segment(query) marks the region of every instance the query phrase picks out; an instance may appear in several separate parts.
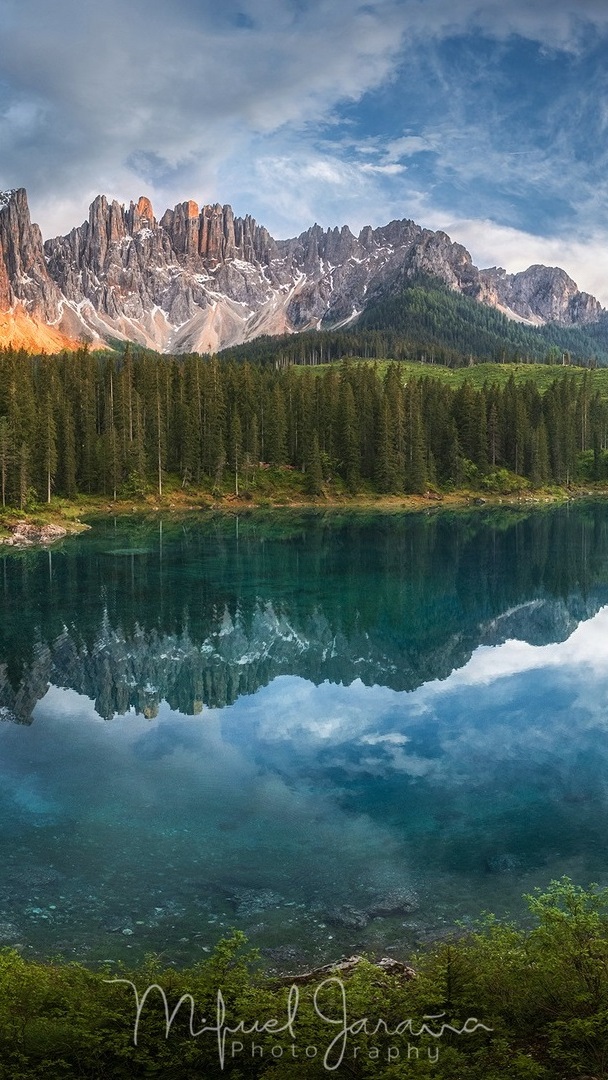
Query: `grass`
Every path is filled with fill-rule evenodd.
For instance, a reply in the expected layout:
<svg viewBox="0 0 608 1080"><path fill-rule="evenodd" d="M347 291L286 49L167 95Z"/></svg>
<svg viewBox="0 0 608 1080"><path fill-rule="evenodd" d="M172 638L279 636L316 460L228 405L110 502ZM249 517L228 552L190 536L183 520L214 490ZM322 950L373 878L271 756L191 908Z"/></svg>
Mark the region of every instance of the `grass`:
<svg viewBox="0 0 608 1080"><path fill-rule="evenodd" d="M543 394L554 381L565 374L573 375L578 382L586 375L590 378L592 391L599 390L601 397L608 401L608 368L591 369L582 367L528 363L500 363L480 362L468 367L451 368L438 364L398 361L404 382L412 378L434 377L456 389L467 380L477 390L486 383L504 386L512 376L518 385L532 380ZM397 362L392 360L368 360L360 358L352 358L351 362L377 365L378 377L383 378L388 367ZM313 372L320 375L330 370L339 370L342 360L333 363L298 367L300 371Z"/></svg>

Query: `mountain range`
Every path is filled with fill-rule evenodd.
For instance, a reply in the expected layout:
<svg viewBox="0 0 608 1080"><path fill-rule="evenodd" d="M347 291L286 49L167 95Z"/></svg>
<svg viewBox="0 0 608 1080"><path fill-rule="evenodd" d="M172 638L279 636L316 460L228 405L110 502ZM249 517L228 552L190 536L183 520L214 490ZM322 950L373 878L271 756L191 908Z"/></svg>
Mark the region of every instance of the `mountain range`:
<svg viewBox="0 0 608 1080"><path fill-rule="evenodd" d="M31 221L25 189L0 192L0 343L50 352L87 341L96 346L127 340L164 353L212 352L265 335L354 327L364 311L423 276L442 282L450 289L532 327L553 323L563 327L592 326L606 313L597 299L585 292L560 268L535 265L515 275L496 267L478 270L467 250L443 232L428 230L405 218L376 229L366 226L356 237L347 226L325 230L316 224L294 239L276 240L250 216L236 217L230 207L183 202L156 219L150 201L144 197L127 207L100 195L91 204L88 220L65 236L43 241L39 227Z"/></svg>

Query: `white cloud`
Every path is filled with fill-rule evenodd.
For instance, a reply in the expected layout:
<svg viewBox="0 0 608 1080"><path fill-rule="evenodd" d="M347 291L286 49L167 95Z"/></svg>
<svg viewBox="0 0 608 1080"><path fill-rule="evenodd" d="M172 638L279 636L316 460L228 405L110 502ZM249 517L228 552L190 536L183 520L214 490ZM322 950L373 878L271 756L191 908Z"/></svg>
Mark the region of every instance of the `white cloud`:
<svg viewBox="0 0 608 1080"><path fill-rule="evenodd" d="M230 157L239 156L242 170L251 162L252 139L284 129L326 120L338 101L355 101L390 75L407 21L405 6L397 0L374 0L354 7L349 0L314 0L305 6L271 0L250 4L246 29L238 29L229 17L231 5L219 10L184 0L174 5L115 0L99 5L91 0L62 0L51 8L41 0L31 0L20 9L10 1L11 48L3 53L0 76L6 98L0 182L6 186L25 185L45 236L80 222L86 211L84 192L101 191L125 201L139 195L143 171L148 191L162 207L190 196L205 201L224 197L218 189L218 170ZM47 112L46 122L37 140L25 142L15 127L15 118L34 116L42 101ZM47 197L54 202L47 215Z"/></svg>
<svg viewBox="0 0 608 1080"><path fill-rule="evenodd" d="M232 201L238 213L252 212L278 236L292 235L317 220L326 226L348 223L353 230L405 216L446 231L469 246L477 264L499 263L513 271L535 262L562 264L581 286L608 303L608 238L604 192L570 148L572 125L560 125L556 104L554 144L546 151L503 146L483 93L471 111L465 91L471 72L447 83L439 62L432 76L449 93L449 114L430 118L428 130L414 131L409 125L407 96L403 101L403 134L389 140L376 133L347 145L342 128L333 148L318 141L331 133L340 103L357 103L366 92L384 85L412 67L420 42L429 47L447 35L481 31L494 40L509 42L514 34L575 55L591 25L599 32L608 30L608 8L603 0L510 0L370 0L366 4L347 0L244 0L238 8L205 0L110 0L102 6L92 0L60 0L51 6L41 0L4 0L4 29L10 44L0 60L0 187L27 186L33 215L47 238L81 223L94 196L101 192L125 202L148 193L159 215L166 207L191 196L201 202ZM523 184L577 204L576 240L547 239L456 212L444 190L441 202L431 186L439 181L467 191L480 182L517 191ZM583 88L571 105L572 123L581 128L587 115L608 116L602 94ZM433 151L435 175L417 191L409 159L424 151ZM494 75L480 56L475 74L481 85Z"/></svg>
<svg viewBox="0 0 608 1080"><path fill-rule="evenodd" d="M362 172L382 174L390 176L393 175L398 175L406 171L407 167L401 164L393 163L381 164L365 163L360 166Z"/></svg>
<svg viewBox="0 0 608 1080"><path fill-rule="evenodd" d="M391 161L414 155L423 151L432 151L436 150L440 142L439 138L435 135L433 136L407 135L391 141L387 144L386 151L386 157Z"/></svg>
<svg viewBox="0 0 608 1080"><path fill-rule="evenodd" d="M410 31L429 36L441 37L475 29L481 30L493 38L506 39L515 34L551 47L575 52L583 35L589 26L599 29L608 29L608 11L604 0L533 0L508 0L460 0L456 6L452 0L418 0L409 6Z"/></svg>
<svg viewBox="0 0 608 1080"><path fill-rule="evenodd" d="M382 686L366 686L358 679L347 687L327 682L317 687L300 677L283 676L276 679L247 705L248 715L256 719L258 736L267 743L297 740L302 753L306 745L357 743L366 747L385 747L392 750L391 759L407 757L408 726L415 728L419 721L435 711L438 700L468 688L489 687L503 680L537 670L571 671L573 688L595 682L604 696L608 675L608 605L592 618L580 624L566 641L536 646L520 640L511 639L498 646L479 646L463 668L454 670L447 678L430 681L410 692L398 692Z"/></svg>
<svg viewBox="0 0 608 1080"><path fill-rule="evenodd" d="M499 646L482 646L477 649L467 664L450 675L448 679L427 684L413 693L425 699L433 694L449 692L458 687L490 684L501 678L520 674L536 669L546 668L573 669L579 680L592 671L594 675L608 677L608 606L601 609L594 617L580 624L567 640L542 646L535 646L519 640L510 640Z"/></svg>
<svg viewBox="0 0 608 1080"><path fill-rule="evenodd" d="M292 236L306 229L316 221L324 227L348 224L355 232L370 222L377 225L386 223L394 214L395 206L377 186L377 172L337 156L321 156L289 139L284 145L281 156L259 153L249 173L241 174L237 162L232 162L220 172L226 186L232 188L239 204L246 208L255 200L263 204L261 221L278 237Z"/></svg>

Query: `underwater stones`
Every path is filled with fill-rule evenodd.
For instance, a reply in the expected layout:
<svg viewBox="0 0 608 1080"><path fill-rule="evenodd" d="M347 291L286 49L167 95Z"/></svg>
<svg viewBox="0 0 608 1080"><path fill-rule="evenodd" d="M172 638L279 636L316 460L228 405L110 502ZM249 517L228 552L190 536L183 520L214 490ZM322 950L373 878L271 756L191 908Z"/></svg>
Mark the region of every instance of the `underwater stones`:
<svg viewBox="0 0 608 1080"><path fill-rule="evenodd" d="M370 921L370 917L368 913L357 910L347 905L328 911L325 916L328 923L355 929L365 929Z"/></svg>
<svg viewBox="0 0 608 1080"><path fill-rule="evenodd" d="M485 864L485 868L488 873L495 873L504 874L517 872L521 867L521 860L515 855L511 853L498 853L487 857Z"/></svg>
<svg viewBox="0 0 608 1080"><path fill-rule="evenodd" d="M284 897L270 889L262 889L238 888L233 890L229 899L236 907L237 914L242 917L246 917L258 914L269 909L284 905Z"/></svg>
<svg viewBox="0 0 608 1080"><path fill-rule="evenodd" d="M287 965L304 966L309 958L303 950L291 944L286 945L272 946L265 947L260 950L263 956L267 958L280 969Z"/></svg>
<svg viewBox="0 0 608 1080"><path fill-rule="evenodd" d="M374 916L383 915L396 915L409 914L415 912L419 907L419 900L418 896L414 890L406 889L401 890L397 889L376 897L369 909Z"/></svg>
<svg viewBox="0 0 608 1080"><path fill-rule="evenodd" d="M0 945L7 944L12 944L18 941L21 935L19 930L14 923L7 920L0 920Z"/></svg>
<svg viewBox="0 0 608 1080"><path fill-rule="evenodd" d="M362 890L355 898L355 904L339 904L332 908L323 908L323 915L328 923L354 929L365 929L373 919L391 916L401 916L410 914L419 909L419 898L416 891L406 886L395 886L385 889L372 889Z"/></svg>
<svg viewBox="0 0 608 1080"><path fill-rule="evenodd" d="M53 867L35 866L27 867L15 867L17 866L3 869L3 875L5 879L9 879L12 887L24 886L31 890L56 883L63 879L64 875Z"/></svg>

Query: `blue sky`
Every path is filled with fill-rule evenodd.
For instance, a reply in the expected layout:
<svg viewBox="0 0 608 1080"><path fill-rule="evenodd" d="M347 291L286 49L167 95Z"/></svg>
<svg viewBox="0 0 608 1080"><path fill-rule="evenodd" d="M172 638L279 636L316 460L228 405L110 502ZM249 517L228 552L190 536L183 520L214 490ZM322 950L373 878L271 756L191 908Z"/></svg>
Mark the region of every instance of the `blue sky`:
<svg viewBox="0 0 608 1080"><path fill-rule="evenodd" d="M90 201L99 192L126 202L148 193L158 215L181 200L230 202L238 214L251 213L277 237L293 236L316 221L325 226L349 224L353 230L407 216L433 229L442 228L469 248L478 266L500 264L513 271L538 261L563 266L581 286L608 303L608 9L605 0L227 0L105 0L0 0L0 187L26 186L32 213L48 237L83 221Z"/></svg>

